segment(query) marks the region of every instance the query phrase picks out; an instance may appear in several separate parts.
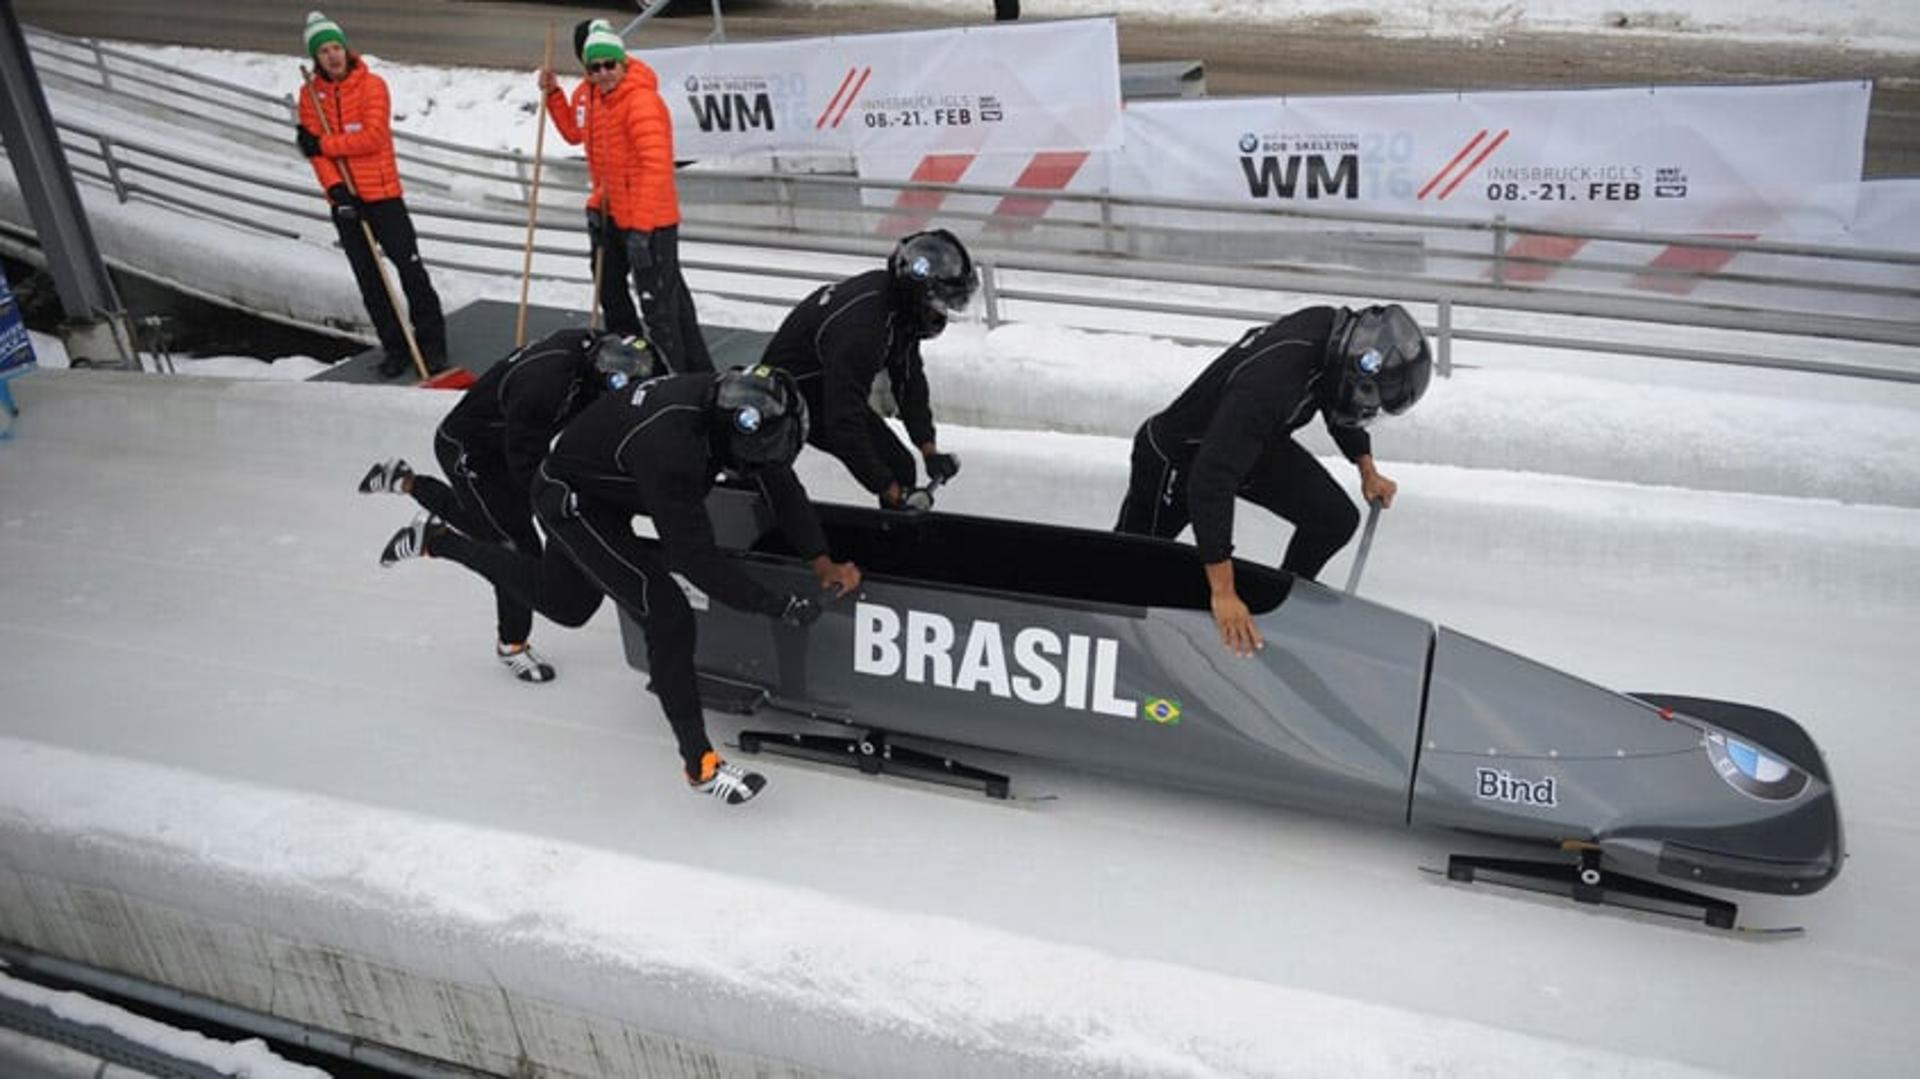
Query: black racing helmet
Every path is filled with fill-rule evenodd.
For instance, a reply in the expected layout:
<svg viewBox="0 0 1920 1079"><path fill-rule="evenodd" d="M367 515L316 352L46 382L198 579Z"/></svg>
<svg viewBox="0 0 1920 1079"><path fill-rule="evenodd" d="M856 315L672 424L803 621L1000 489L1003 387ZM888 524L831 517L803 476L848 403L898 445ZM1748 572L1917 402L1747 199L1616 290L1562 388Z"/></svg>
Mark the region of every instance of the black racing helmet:
<svg viewBox="0 0 1920 1079"><path fill-rule="evenodd" d="M950 232L940 229L911 234L900 240L889 258L888 267L898 303L917 335L924 340L934 337L944 330L949 316L964 309L979 286L979 275L965 246Z"/></svg>
<svg viewBox="0 0 1920 1079"><path fill-rule="evenodd" d="M1426 391L1432 372L1431 356L1424 334L1412 316L1399 304L1370 306L1358 311L1342 309L1337 315L1328 346L1323 406L1335 425L1364 428L1382 412L1395 416L1409 410Z"/></svg>
<svg viewBox="0 0 1920 1079"><path fill-rule="evenodd" d="M652 376L657 368L657 352L644 335L623 335L604 331L597 334L587 347L594 368L606 389L618 390Z"/></svg>
<svg viewBox="0 0 1920 1079"><path fill-rule="evenodd" d="M794 378L785 370L762 364L751 367L735 368L718 377L713 408L721 437L716 440L728 467L745 473L792 464L807 436L809 425L808 407Z"/></svg>

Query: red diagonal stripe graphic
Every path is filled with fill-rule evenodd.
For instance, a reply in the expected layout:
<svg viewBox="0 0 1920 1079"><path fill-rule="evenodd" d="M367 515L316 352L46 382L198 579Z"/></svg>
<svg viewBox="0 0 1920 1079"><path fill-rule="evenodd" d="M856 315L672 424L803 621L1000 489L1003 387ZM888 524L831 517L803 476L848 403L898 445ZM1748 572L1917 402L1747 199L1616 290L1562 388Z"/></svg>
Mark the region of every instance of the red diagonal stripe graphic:
<svg viewBox="0 0 1920 1079"><path fill-rule="evenodd" d="M822 112L816 122L816 129L819 129L825 125L828 117L833 111L855 76L857 69L850 67L833 97Z"/></svg>
<svg viewBox="0 0 1920 1079"><path fill-rule="evenodd" d="M1065 188L1090 156L1090 151L1037 152L1013 184L1015 188L1059 191ZM1053 203L1051 198L1010 195L1003 197L986 226L991 229L1007 231L1031 228Z"/></svg>
<svg viewBox="0 0 1920 1079"><path fill-rule="evenodd" d="M873 69L869 66L863 70L858 81L854 84L842 105L838 114L834 118L831 125L835 128L839 127L846 114L857 100L858 95L864 87L871 75Z"/></svg>
<svg viewBox="0 0 1920 1079"><path fill-rule="evenodd" d="M1695 247L1676 245L1666 247L1649 265L1653 268L1684 271L1694 274L1711 274L1721 269L1741 252L1732 249ZM1628 282L1631 288L1682 295L1692 292L1701 282L1699 277L1658 274L1640 274ZM1755 234L1715 234L1718 239L1753 239Z"/></svg>
<svg viewBox="0 0 1920 1079"><path fill-rule="evenodd" d="M1510 262L1504 268L1504 280L1510 283L1535 283L1545 280L1561 267L1552 264L1569 260L1583 248L1588 241L1584 238L1523 234L1508 247L1506 253L1509 259L1542 260L1538 262ZM1490 279L1494 276L1493 268L1489 267L1487 275Z"/></svg>
<svg viewBox="0 0 1920 1079"><path fill-rule="evenodd" d="M923 228L944 202L948 193L943 191L918 191L909 189L900 191L891 212L878 226L878 231L885 235L900 235ZM912 182L931 183L958 183L977 155L968 154L930 154L921 159L910 178Z"/></svg>
<svg viewBox="0 0 1920 1079"><path fill-rule="evenodd" d="M1482 129L1440 170L1417 192L1417 200L1424 200L1431 189L1445 178L1457 164L1479 144L1487 136L1487 131Z"/></svg>
<svg viewBox="0 0 1920 1079"><path fill-rule="evenodd" d="M1437 197L1437 201L1445 199L1487 159L1509 137L1510 129L1503 129L1493 140Z"/></svg>

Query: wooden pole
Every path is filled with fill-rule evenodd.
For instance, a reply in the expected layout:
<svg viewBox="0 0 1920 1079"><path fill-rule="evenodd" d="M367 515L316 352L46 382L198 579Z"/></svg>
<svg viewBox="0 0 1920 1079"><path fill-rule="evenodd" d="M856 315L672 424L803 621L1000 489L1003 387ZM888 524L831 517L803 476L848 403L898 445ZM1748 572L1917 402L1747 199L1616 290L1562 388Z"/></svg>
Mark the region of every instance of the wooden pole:
<svg viewBox="0 0 1920 1079"><path fill-rule="evenodd" d="M516 324L516 348L526 344L526 322L531 266L536 227L543 156L544 135L547 125L547 95L543 91L537 131L527 226L523 254L523 270ZM542 71L552 69L555 31L553 21L548 22Z"/></svg>
<svg viewBox="0 0 1920 1079"><path fill-rule="evenodd" d="M594 249L593 266L593 294L590 306L590 314L588 327L589 331L598 330L598 319L600 311L600 293L603 269L605 236L605 228L603 223L601 243Z"/></svg>
<svg viewBox="0 0 1920 1079"><path fill-rule="evenodd" d="M372 253L377 270L420 377L424 381L430 376L410 324L410 310L403 318L400 298L386 268L383 254L363 213L357 215L366 241ZM332 134L331 125L313 82L313 75L305 65L300 65L302 80L316 110L324 135ZM344 160L336 157L333 161L350 193L358 197L357 188Z"/></svg>

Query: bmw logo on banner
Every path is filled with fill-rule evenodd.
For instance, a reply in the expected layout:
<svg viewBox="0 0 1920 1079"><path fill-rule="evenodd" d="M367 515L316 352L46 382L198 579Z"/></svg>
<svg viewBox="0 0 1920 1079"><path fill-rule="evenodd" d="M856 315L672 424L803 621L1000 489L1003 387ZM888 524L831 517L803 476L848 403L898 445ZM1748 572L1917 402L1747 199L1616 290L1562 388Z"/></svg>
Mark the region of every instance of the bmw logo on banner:
<svg viewBox="0 0 1920 1079"><path fill-rule="evenodd" d="M1767 801L1787 801L1799 795L1807 787L1808 777L1801 770L1757 747L1711 729L1706 735L1706 747L1709 758L1715 769L1729 785L1749 796Z"/></svg>

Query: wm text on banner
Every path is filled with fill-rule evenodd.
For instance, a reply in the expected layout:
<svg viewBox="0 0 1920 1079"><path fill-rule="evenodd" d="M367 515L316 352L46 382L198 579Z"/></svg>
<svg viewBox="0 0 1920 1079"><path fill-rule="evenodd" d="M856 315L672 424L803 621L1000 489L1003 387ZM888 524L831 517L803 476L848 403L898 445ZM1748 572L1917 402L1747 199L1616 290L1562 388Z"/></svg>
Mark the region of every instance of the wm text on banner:
<svg viewBox="0 0 1920 1079"><path fill-rule="evenodd" d="M683 159L779 152L854 154L869 151L900 154L1018 152L1070 147L1094 150L1116 149L1120 140L1120 93L1116 27L1111 17L766 42L732 43L633 52L658 73L661 92L673 114L676 156Z"/></svg>
<svg viewBox="0 0 1920 1079"><path fill-rule="evenodd" d="M1111 180L1118 194L1259 204L1507 219L1514 223L1682 231L1821 233L1841 231L1851 224L1860 180L1871 83L1847 82L1757 86L1622 88L1587 90L1241 99L1131 103L1124 114L1125 146L1115 157Z"/></svg>

